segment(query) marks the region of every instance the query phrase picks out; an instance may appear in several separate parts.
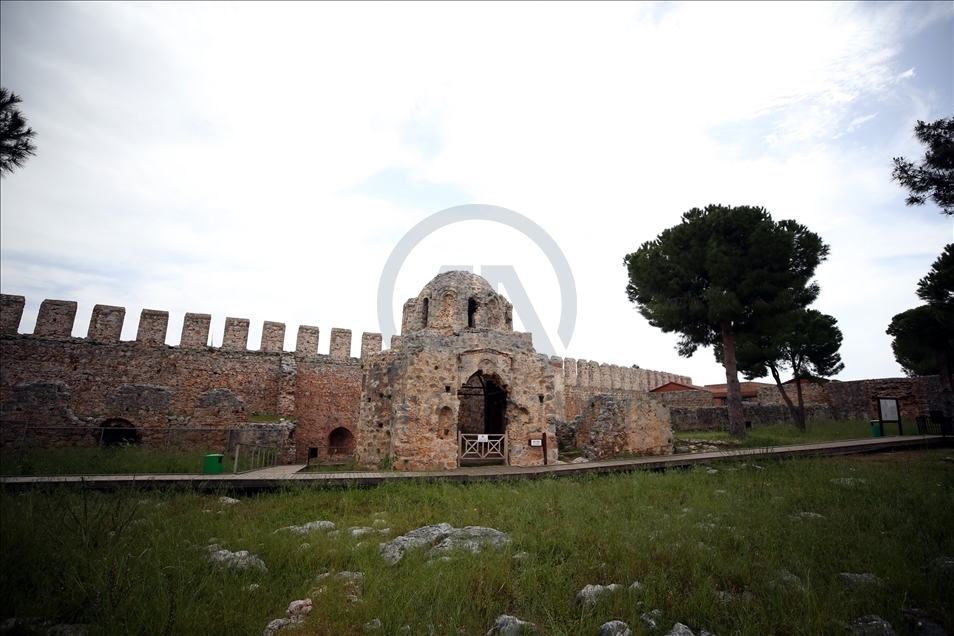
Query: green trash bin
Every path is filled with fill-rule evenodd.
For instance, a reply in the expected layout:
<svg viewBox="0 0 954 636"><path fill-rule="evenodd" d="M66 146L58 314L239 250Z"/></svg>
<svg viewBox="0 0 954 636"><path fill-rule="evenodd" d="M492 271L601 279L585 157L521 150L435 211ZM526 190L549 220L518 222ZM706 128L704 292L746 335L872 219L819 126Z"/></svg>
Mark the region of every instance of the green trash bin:
<svg viewBox="0 0 954 636"><path fill-rule="evenodd" d="M219 474L223 473L223 464L224 454L211 454L205 456L203 472L205 474Z"/></svg>
<svg viewBox="0 0 954 636"><path fill-rule="evenodd" d="M873 438L884 437L883 429L880 420L870 420L869 422L871 429L871 434Z"/></svg>

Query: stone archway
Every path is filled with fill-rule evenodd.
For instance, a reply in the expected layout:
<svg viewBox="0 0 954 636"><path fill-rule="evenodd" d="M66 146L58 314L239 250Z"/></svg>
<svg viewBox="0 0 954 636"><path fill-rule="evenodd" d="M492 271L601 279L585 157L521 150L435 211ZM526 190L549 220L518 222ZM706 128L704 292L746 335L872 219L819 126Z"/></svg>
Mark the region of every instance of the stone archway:
<svg viewBox="0 0 954 636"><path fill-rule="evenodd" d="M139 431L128 420L120 418L113 418L107 420L102 424L103 428L101 436L101 441L100 446L105 447L133 444L137 444L141 442Z"/></svg>
<svg viewBox="0 0 954 636"><path fill-rule="evenodd" d="M460 405L458 413L458 432L465 434L505 434L507 425L507 392L497 375L484 375L481 371L477 371L459 388L458 395Z"/></svg>
<svg viewBox="0 0 954 636"><path fill-rule="evenodd" d="M353 433L348 429L344 427L338 427L331 431L328 438L328 455L333 457L338 456L348 456L353 455L355 448L355 439Z"/></svg>

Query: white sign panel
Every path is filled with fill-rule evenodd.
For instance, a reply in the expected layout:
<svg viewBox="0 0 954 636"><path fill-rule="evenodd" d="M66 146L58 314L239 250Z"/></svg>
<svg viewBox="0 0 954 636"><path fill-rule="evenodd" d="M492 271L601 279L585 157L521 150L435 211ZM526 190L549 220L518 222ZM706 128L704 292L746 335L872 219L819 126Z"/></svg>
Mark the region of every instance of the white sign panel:
<svg viewBox="0 0 954 636"><path fill-rule="evenodd" d="M480 443L488 443L489 441L489 435L485 434L478 434L477 438L477 442Z"/></svg>
<svg viewBox="0 0 954 636"><path fill-rule="evenodd" d="M880 406L882 421L891 422L899 421L898 402L896 399L890 399L880 398Z"/></svg>

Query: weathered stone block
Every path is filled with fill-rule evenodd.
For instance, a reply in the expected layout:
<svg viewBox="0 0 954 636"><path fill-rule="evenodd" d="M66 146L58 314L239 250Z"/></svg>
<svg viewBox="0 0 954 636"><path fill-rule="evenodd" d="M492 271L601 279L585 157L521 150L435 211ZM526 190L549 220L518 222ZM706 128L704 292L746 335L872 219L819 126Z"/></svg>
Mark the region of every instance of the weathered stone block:
<svg viewBox="0 0 954 636"><path fill-rule="evenodd" d="M392 335L390 345L390 350L401 350L403 343L403 336L395 334L396 335Z"/></svg>
<svg viewBox="0 0 954 636"><path fill-rule="evenodd" d="M147 309L143 309L141 315L138 327L137 338L138 343L149 346L159 346L164 345L168 327L169 313L166 311L162 311Z"/></svg>
<svg viewBox="0 0 954 636"><path fill-rule="evenodd" d="M330 355L333 360L346 360L350 358L351 344L351 330L336 328L332 328L331 334Z"/></svg>
<svg viewBox="0 0 954 636"><path fill-rule="evenodd" d="M373 333L365 332L362 334L361 353L361 358L363 359L368 355L379 353L381 352L383 339L381 333Z"/></svg>
<svg viewBox="0 0 954 636"><path fill-rule="evenodd" d="M261 343L261 350L268 352L279 352L283 351L285 330L285 324L277 322L265 321L263 327Z"/></svg>
<svg viewBox="0 0 954 636"><path fill-rule="evenodd" d="M211 314L186 313L184 319L179 347L183 348L198 349L207 347L209 343L209 334L211 322Z"/></svg>
<svg viewBox="0 0 954 636"><path fill-rule="evenodd" d="M92 313L87 336L88 339L99 342L118 342L120 338L124 321L125 312L125 308L116 306L99 305L95 305Z"/></svg>
<svg viewBox="0 0 954 636"><path fill-rule="evenodd" d="M565 358L564 365L564 380L565 386L573 387L577 386L577 360L572 358Z"/></svg>
<svg viewBox="0 0 954 636"><path fill-rule="evenodd" d="M41 303L33 335L52 337L70 337L74 322L78 304L74 301L48 300Z"/></svg>
<svg viewBox="0 0 954 636"><path fill-rule="evenodd" d="M296 354L303 355L316 355L319 343L319 328L315 326L300 325L297 336L296 347Z"/></svg>
<svg viewBox="0 0 954 636"><path fill-rule="evenodd" d="M247 319L226 317L222 346L222 350L237 351L247 350L247 344L250 321Z"/></svg>
<svg viewBox="0 0 954 636"><path fill-rule="evenodd" d="M5 334L16 334L18 331L26 299L22 296L2 294L0 297L0 333Z"/></svg>

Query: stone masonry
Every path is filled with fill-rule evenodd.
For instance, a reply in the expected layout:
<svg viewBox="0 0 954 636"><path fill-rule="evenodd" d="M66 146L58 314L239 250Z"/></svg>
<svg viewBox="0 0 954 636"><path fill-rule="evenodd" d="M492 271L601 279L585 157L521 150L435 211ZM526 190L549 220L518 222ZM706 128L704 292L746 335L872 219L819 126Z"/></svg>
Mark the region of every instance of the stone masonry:
<svg viewBox="0 0 954 636"><path fill-rule="evenodd" d="M458 465L459 433L479 434L487 427L507 435L506 461L514 465L548 464L557 460L556 426L579 415L597 395L641 405L647 390L670 380L691 382L684 376L537 354L529 333L513 332L512 306L480 277L466 272L448 272L432 280L419 295L405 303L401 335L393 336L390 349L382 351L381 334L362 333L359 358L351 357L352 331L332 328L327 355L319 354L319 327L300 325L294 351L284 351L285 324L265 321L259 351L248 350L248 319L226 318L221 347L209 346L212 316L200 313L186 313L178 346L166 345L169 312L142 309L135 341L120 341L126 311L122 307L95 305L85 339L72 336L77 308L76 302L51 300L42 302L33 335L18 333L25 302L22 296L0 295L0 427L3 446L20 442L24 430L48 432L30 439L56 445L88 443L91 429L114 425L134 429L141 443L168 443L176 430L190 427L207 431L281 427L250 422L284 419L295 426L284 433L292 462L344 454L366 465L391 465L398 469L447 468ZM647 414L627 405L622 426L637 426ZM643 449L634 441L623 452L658 452L659 443ZM202 438L214 445L227 438L210 434Z"/></svg>

